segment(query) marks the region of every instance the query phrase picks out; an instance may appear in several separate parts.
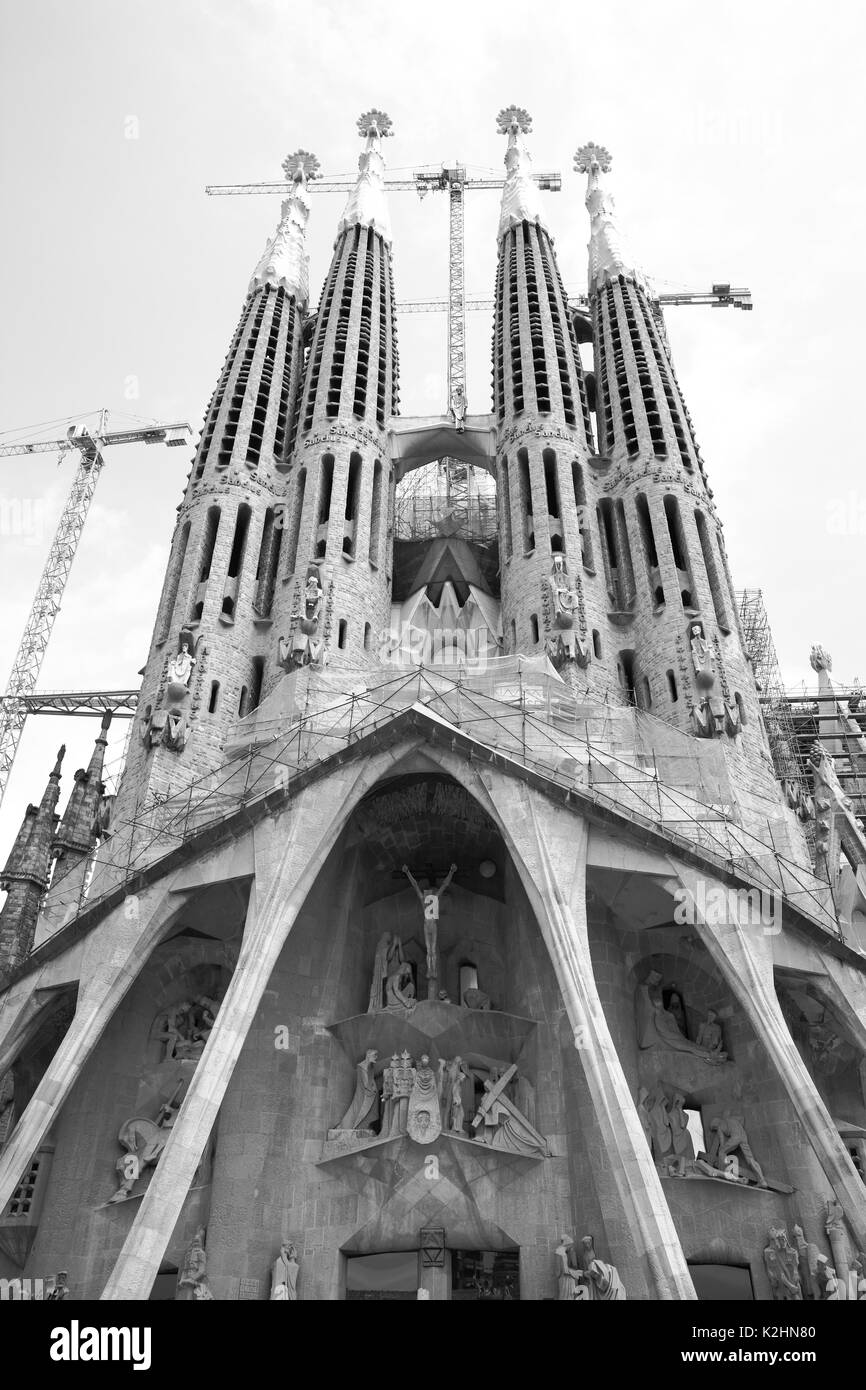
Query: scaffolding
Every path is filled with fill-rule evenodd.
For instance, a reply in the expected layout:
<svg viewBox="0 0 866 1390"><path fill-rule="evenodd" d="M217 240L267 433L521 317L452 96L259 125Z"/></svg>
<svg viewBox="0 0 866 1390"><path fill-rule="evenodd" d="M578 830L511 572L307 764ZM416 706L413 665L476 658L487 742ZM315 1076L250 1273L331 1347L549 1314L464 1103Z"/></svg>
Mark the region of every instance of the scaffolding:
<svg viewBox="0 0 866 1390"><path fill-rule="evenodd" d="M811 784L807 748L805 756L797 736L774 645L762 590L743 590L737 597L745 648L751 662L761 705L774 765L778 778L795 783L805 796L810 792Z"/></svg>
<svg viewBox="0 0 866 1390"><path fill-rule="evenodd" d="M787 845L781 850L782 819L746 826L734 806L711 800L692 739L644 711L580 699L559 678L545 658L508 657L493 660L476 669L408 666L372 681L370 671L360 673L352 691L346 694L347 672L305 672L281 710L261 708L237 724L225 764L171 795L137 805L130 817L115 821L100 851L92 881L80 895L79 912L119 892L134 892L143 871L158 872L158 862L243 832L258 815L273 814L328 762L342 762L358 743L366 754L403 735L405 724L426 715L435 725L430 735L479 766L497 765L562 795L567 804L618 812L649 835L662 834L671 852L698 850L707 864L744 878L761 892L779 895L817 926L844 941L825 882Z"/></svg>

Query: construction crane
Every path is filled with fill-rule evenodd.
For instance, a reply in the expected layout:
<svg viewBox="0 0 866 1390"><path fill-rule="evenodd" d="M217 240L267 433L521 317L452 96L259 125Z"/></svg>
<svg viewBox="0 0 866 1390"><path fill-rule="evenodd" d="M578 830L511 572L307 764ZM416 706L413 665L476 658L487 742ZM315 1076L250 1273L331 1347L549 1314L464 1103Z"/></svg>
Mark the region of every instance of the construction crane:
<svg viewBox="0 0 866 1390"><path fill-rule="evenodd" d="M751 291L746 288L734 288L727 284L714 284L709 291L685 291L658 294L653 297L653 303L662 306L702 305L714 307L732 307L748 311L753 309ZM443 312L449 308L449 300L432 298L422 300L398 301L396 306L402 313ZM494 301L492 297L481 295L469 295L464 300L465 311L494 311ZM587 315L590 311L589 297L584 295L568 295L568 304L573 313Z"/></svg>
<svg viewBox="0 0 866 1390"><path fill-rule="evenodd" d="M143 442L174 447L186 445L193 433L188 423L141 425L133 429L108 430L108 410L101 410L98 426L92 431L82 425L71 425L64 439L57 440L0 444L0 457L76 451L80 456L75 477L55 533L23 634L16 653L6 694L0 703L0 804L4 796L28 713L52 712L101 714L112 705L100 704L95 692L85 692L78 698L72 692L61 696L67 708L60 708L47 697L35 696L38 676L94 492L104 464L103 450L111 446ZM116 692L124 697L120 703L129 704L128 692Z"/></svg>

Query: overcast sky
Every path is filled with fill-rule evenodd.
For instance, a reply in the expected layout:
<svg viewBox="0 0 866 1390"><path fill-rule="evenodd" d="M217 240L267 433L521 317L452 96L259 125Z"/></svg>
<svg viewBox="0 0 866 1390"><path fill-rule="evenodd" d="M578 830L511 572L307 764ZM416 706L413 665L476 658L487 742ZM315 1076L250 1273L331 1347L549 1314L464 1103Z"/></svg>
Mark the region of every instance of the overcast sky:
<svg viewBox="0 0 866 1390"><path fill-rule="evenodd" d="M396 136L385 145L391 170L447 161L499 170L505 149L494 118L510 102L530 110L535 168L562 171L563 192L545 196L561 269L569 290L585 289L587 226L581 177L571 173L573 150L589 139L608 145L621 225L657 288L706 288L719 279L752 288L753 313L681 307L667 312L673 354L725 526L735 585L763 588L786 684L815 681L807 660L812 641L825 644L842 684L866 673L860 611L866 577L862 340L865 319L864 7L853 3L695 3L562 0L437 1L321 0L6 0L0 39L0 143L5 203L1 265L0 431L108 408L142 417L189 420L197 433L243 303L247 281L279 213L278 199L208 199L205 183L278 179L284 154L300 146L313 150L330 175L354 171L360 147L355 118L374 104L391 114ZM40 677L41 689L133 688L147 652L172 529L192 451L139 447L110 451ZM0 498L21 504L21 525L7 504L0 539L0 681L11 664L75 464L48 456L0 460ZM396 193L391 199L397 298L442 296L447 278L447 200ZM5 855L27 800L38 799L59 741L68 742L64 798L97 733L96 720L40 718L28 722L0 821L0 855ZM407 415L445 409L445 316L427 313L400 321L401 411ZM480 190L467 198L467 291L492 295L498 198ZM491 323L486 313L469 318L468 393L472 412L489 410ZM341 197L315 192L309 239L316 298L327 269ZM118 721L112 757L128 726Z"/></svg>

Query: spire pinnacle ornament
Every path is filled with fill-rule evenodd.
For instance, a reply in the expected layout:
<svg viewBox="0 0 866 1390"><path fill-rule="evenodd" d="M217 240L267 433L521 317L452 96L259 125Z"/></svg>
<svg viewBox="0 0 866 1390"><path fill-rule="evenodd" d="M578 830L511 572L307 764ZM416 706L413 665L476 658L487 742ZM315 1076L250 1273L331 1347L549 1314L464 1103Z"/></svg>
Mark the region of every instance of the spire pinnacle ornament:
<svg viewBox="0 0 866 1390"><path fill-rule="evenodd" d="M287 295L294 296L300 306L305 306L309 299L309 259L305 247L305 233L311 205L306 189L307 182L319 176L320 164L315 155L300 148L286 157L281 166L289 183L288 196L282 203L280 223L274 235L268 242L251 279L248 292L265 285L283 289Z"/></svg>
<svg viewBox="0 0 866 1390"><path fill-rule="evenodd" d="M521 137L531 131L532 119L525 108L512 105L501 109L496 118L498 132L509 136L505 157L506 177L502 193L498 240L510 230L525 221L534 223L547 230L542 213L540 193L531 171L532 158Z"/></svg>
<svg viewBox="0 0 866 1390"><path fill-rule="evenodd" d="M373 108L360 116L357 121L358 134L367 142L358 162L359 175L338 225L338 237L352 226L372 227L390 245L392 236L384 185L385 164L381 149L381 140L393 135L392 121L388 115L379 109Z"/></svg>
<svg viewBox="0 0 866 1390"><path fill-rule="evenodd" d="M590 216L591 232L588 248L589 256L589 291L601 288L608 282L622 275L632 279L645 291L650 292L646 278L637 268L627 248L617 225L614 199L601 180L600 175L608 173L612 166L612 156L606 147L590 140L579 148L574 157L574 170L588 175L585 203Z"/></svg>

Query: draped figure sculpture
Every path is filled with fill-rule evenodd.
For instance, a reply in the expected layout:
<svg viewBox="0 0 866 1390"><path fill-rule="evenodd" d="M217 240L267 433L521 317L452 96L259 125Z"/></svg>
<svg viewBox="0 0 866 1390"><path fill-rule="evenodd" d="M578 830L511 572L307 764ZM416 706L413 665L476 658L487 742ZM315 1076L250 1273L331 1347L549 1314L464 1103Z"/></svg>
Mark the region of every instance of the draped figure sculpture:
<svg viewBox="0 0 866 1390"><path fill-rule="evenodd" d="M390 974L404 962L401 938L386 931L379 939L376 948L370 994L367 1012L377 1012L383 1010L385 985Z"/></svg>
<svg viewBox="0 0 866 1390"><path fill-rule="evenodd" d="M378 1059L378 1052L374 1049L368 1049L363 1060L357 1064L355 1090L349 1108L336 1129L356 1131L368 1129L379 1116L379 1099L378 1084L374 1074L374 1069Z"/></svg>
<svg viewBox="0 0 866 1390"><path fill-rule="evenodd" d="M297 1283L299 1268L296 1256L296 1248L292 1242L283 1242L280 1248L280 1252L272 1268L272 1275L270 1301L297 1301Z"/></svg>
<svg viewBox="0 0 866 1390"><path fill-rule="evenodd" d="M639 1047L644 1050L654 1047L658 1047L691 1054L713 1063L720 1063L727 1060L727 1053L720 1051L712 1051L691 1042L684 1037L673 1014L664 1007L661 990L661 974L653 969L637 988L635 1002L637 1039Z"/></svg>

